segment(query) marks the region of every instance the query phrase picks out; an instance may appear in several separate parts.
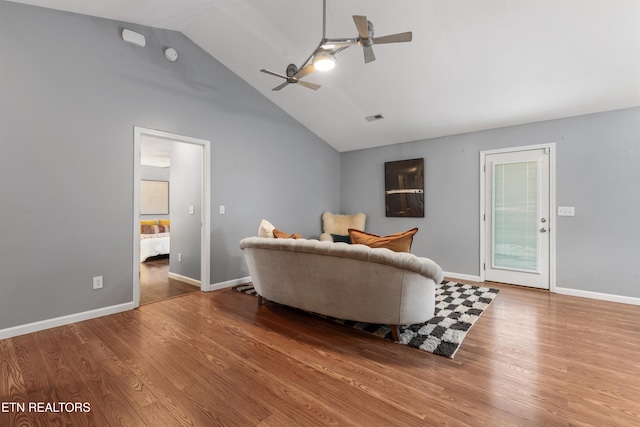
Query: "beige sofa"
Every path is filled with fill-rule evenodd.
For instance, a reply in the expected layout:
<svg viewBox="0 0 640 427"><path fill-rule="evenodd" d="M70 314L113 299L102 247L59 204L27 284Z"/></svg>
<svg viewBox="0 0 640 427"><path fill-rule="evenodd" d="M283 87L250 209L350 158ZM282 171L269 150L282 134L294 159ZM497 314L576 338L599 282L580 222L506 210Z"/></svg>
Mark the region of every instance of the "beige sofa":
<svg viewBox="0 0 640 427"><path fill-rule="evenodd" d="M262 297L277 303L324 315L347 320L391 325L394 339L398 340L397 326L424 322L433 317L435 306L435 285L443 281L442 269L432 260L407 253L394 252L387 249L314 240L250 237L243 239L240 243L253 283L262 304Z"/></svg>

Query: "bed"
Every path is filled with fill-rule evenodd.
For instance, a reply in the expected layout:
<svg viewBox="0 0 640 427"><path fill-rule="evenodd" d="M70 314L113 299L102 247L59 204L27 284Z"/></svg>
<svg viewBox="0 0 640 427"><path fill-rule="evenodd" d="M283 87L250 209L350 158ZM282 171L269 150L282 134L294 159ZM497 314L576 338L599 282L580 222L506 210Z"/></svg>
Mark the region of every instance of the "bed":
<svg viewBox="0 0 640 427"><path fill-rule="evenodd" d="M169 220L143 220L141 223L140 246L140 262L144 262L151 257L162 255L168 255L170 252L170 243Z"/></svg>

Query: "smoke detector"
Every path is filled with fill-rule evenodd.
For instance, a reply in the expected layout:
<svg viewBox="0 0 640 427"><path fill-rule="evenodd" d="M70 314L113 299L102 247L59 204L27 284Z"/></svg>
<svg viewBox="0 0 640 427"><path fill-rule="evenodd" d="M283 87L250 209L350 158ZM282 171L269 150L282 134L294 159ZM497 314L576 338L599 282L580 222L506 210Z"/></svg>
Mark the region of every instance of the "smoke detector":
<svg viewBox="0 0 640 427"><path fill-rule="evenodd" d="M165 57L170 61L173 62L177 60L178 56L177 51L174 49L169 47L164 50Z"/></svg>

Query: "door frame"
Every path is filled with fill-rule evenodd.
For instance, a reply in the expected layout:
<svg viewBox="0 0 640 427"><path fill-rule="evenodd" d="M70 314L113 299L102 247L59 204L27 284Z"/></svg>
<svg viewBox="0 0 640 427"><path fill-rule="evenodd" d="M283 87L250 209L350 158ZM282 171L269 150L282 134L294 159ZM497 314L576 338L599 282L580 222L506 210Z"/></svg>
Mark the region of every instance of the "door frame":
<svg viewBox="0 0 640 427"><path fill-rule="evenodd" d="M481 282L485 282L485 271L484 267L487 261L486 245L485 244L487 238L486 233L485 215L486 181L486 158L488 155L519 152L524 151L543 149L548 150L549 158L549 234L549 292L555 292L556 288L556 194L556 142L542 144L481 151L480 154L480 215L479 219L480 229L480 260L479 269Z"/></svg>
<svg viewBox="0 0 640 427"><path fill-rule="evenodd" d="M141 156L142 135L154 136L179 142L202 146L203 150L202 177L202 203L201 216L202 220L201 229L201 260L200 291L211 291L210 276L210 232L211 228L210 203L211 192L210 187L211 177L210 165L211 145L210 141L137 126L134 129L134 174L133 185L134 189L133 212L133 300L135 309L140 306L140 228L139 224L140 204Z"/></svg>

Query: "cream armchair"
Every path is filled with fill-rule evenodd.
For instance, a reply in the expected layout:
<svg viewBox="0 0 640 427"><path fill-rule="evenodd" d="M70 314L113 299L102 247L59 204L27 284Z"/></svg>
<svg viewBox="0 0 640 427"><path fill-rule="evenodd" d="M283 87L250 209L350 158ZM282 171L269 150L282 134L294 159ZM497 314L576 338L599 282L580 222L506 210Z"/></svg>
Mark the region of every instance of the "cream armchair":
<svg viewBox="0 0 640 427"><path fill-rule="evenodd" d="M366 214L360 213L349 215L334 214L329 212L324 212L322 216L323 232L320 236L320 241L334 241L332 234L344 236L348 236L348 228L356 229L361 231L365 231Z"/></svg>

